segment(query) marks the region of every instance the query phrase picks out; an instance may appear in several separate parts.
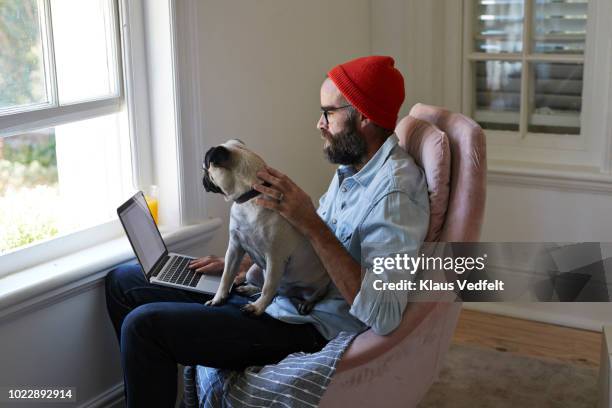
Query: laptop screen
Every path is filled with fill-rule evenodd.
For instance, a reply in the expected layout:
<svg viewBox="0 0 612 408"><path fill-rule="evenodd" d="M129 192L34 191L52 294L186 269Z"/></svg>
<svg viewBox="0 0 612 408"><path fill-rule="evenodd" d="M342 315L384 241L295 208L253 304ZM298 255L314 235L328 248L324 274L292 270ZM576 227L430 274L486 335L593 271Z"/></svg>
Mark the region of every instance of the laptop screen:
<svg viewBox="0 0 612 408"><path fill-rule="evenodd" d="M142 192L138 192L118 209L118 214L138 259L148 277L155 264L162 256L166 254L167 250L147 205L144 196Z"/></svg>

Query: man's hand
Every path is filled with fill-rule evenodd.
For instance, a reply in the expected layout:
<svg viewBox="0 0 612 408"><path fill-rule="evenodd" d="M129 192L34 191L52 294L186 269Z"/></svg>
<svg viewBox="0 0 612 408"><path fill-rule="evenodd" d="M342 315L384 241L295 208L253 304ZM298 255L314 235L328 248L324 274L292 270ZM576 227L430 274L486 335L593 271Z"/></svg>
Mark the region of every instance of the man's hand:
<svg viewBox="0 0 612 408"><path fill-rule="evenodd" d="M224 269L224 258L212 255L192 260L189 264L189 269L195 269L195 273L201 273L215 275L221 275ZM252 264L253 263L249 256L245 255L240 266L239 272L234 281L235 284L242 284L246 279L246 273Z"/></svg>
<svg viewBox="0 0 612 408"><path fill-rule="evenodd" d="M224 259L213 255L203 257L189 261L189 269L195 269L195 272L200 273L215 275L219 275L223 272L224 266Z"/></svg>
<svg viewBox="0 0 612 408"><path fill-rule="evenodd" d="M271 186L267 187L262 184L257 184L252 187L262 193L265 197L256 199L256 204L278 212L303 234L306 235L322 221L318 215L310 197L296 184L286 175L270 167L267 167L256 174L259 178L269 183Z"/></svg>

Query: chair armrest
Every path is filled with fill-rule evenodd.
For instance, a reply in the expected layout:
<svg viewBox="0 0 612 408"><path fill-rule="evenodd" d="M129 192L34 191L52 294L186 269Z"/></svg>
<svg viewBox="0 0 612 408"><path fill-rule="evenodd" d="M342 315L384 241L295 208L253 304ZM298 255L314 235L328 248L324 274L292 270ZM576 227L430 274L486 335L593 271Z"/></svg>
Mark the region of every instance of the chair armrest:
<svg viewBox="0 0 612 408"><path fill-rule="evenodd" d="M374 359L388 351L398 344L407 336L435 309L438 304L437 302L414 302L408 304L405 310L400 324L394 331L389 334L384 336L378 335L370 329L357 336L343 355L336 368L337 373L351 369L366 363Z"/></svg>

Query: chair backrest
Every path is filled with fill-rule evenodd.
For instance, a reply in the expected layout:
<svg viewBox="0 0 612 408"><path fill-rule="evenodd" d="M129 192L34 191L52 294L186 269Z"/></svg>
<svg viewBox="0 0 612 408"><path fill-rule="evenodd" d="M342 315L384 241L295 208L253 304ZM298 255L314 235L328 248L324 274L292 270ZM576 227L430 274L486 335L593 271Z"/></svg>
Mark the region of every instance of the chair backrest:
<svg viewBox="0 0 612 408"><path fill-rule="evenodd" d="M450 149L448 139L445 133L435 126L428 122L408 115L401 120L396 127L395 132L399 140L399 145L411 155L419 167L423 169L427 184L429 196L430 210L429 228L424 242L434 242L439 240L445 220L449 197L451 164Z"/></svg>
<svg viewBox="0 0 612 408"><path fill-rule="evenodd" d="M483 220L486 189L486 169L485 136L480 126L464 115L453 113L445 109L417 103L410 111L410 116L433 125L445 132L449 143L450 157L445 156L438 148L444 149L443 145L434 142L436 153L432 153L432 149L414 147L424 145L424 138L438 139L440 135L418 121L400 121L396 130L403 147L413 155L415 162L423 168L429 183L432 178L443 185L445 176L450 178L448 202L437 239L442 242L459 242L478 241ZM370 329L357 337L345 353L337 368L338 372L349 370L381 356L400 343L408 336L437 308L443 308L455 318L455 322L448 322L447 339L439 339L442 348L448 348L460 307L459 303L446 305L433 302L416 302L409 304L397 329L387 336L378 336ZM432 172L438 166L450 166L450 175L438 174L433 177ZM450 159L450 165L443 162ZM432 200L432 192L430 187L430 200Z"/></svg>
<svg viewBox="0 0 612 408"><path fill-rule="evenodd" d="M451 166L450 195L444 225L439 238L441 242L470 242L479 241L484 215L486 192L486 146L484 133L479 125L471 119L461 114L451 112L446 109L419 103L413 106L408 115L433 124L446 133L449 141L451 154Z"/></svg>

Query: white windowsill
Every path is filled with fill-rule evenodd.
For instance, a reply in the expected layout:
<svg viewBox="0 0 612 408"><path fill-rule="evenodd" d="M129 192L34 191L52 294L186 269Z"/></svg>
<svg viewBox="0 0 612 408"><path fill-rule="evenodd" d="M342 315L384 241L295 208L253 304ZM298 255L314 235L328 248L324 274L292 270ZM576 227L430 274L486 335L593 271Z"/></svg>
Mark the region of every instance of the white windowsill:
<svg viewBox="0 0 612 408"><path fill-rule="evenodd" d="M122 263L136 259L127 237L123 236L79 251L8 275L0 278L0 319L13 314L19 310L55 297L100 280L108 270ZM221 226L222 220L217 218L207 220L200 224L174 228L159 228L169 249L176 244L189 245L190 241L199 242L208 238Z"/></svg>
<svg viewBox="0 0 612 408"><path fill-rule="evenodd" d="M523 164L497 161L489 163L487 173L487 177L488 181L496 184L519 185L545 188L560 189L564 191L571 190L580 192L595 193L603 193L608 194L612 193L612 175L599 172L595 169L591 168L581 167L528 166Z"/></svg>

